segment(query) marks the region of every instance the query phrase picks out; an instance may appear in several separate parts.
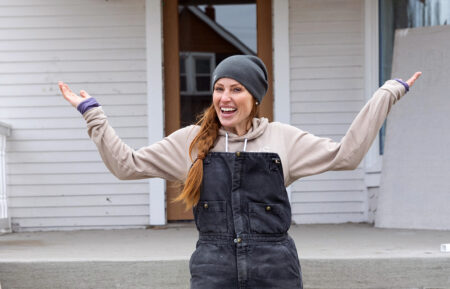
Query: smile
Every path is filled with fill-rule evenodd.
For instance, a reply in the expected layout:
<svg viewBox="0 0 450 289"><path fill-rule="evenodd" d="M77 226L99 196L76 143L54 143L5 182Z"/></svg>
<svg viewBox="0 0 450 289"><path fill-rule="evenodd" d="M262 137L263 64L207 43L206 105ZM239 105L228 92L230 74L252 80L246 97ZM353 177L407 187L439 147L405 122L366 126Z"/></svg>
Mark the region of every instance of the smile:
<svg viewBox="0 0 450 289"><path fill-rule="evenodd" d="M221 107L221 111L224 112L233 112L237 110L236 108L229 108Z"/></svg>

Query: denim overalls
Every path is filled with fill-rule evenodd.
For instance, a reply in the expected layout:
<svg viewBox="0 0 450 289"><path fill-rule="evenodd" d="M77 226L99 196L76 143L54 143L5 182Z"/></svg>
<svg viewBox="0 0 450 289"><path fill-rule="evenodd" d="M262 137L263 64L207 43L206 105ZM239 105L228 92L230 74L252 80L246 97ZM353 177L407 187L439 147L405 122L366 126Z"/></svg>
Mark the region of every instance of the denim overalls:
<svg viewBox="0 0 450 289"><path fill-rule="evenodd" d="M284 183L281 162L277 153L241 152L232 153L224 152L210 152L203 161L204 171L200 200L194 208L194 214L196 225L199 231L199 238L196 249L190 258L191 289L265 288L294 289L302 288L301 270L294 242L287 234L291 220L291 210Z"/></svg>

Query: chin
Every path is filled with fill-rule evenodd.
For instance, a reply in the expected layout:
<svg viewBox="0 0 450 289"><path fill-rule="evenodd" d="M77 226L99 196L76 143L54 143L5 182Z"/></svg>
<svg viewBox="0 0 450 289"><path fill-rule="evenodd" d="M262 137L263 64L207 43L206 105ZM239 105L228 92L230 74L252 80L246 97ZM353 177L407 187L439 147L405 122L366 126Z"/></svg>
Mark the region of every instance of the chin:
<svg viewBox="0 0 450 289"><path fill-rule="evenodd" d="M219 119L220 123L223 127L233 127L233 122L225 121L223 121Z"/></svg>

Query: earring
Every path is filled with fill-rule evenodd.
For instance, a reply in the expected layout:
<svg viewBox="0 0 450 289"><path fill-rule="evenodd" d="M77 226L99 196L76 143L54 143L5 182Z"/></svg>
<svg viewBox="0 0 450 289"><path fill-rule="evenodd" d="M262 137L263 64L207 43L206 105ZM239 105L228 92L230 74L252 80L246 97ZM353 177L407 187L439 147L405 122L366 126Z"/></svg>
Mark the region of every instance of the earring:
<svg viewBox="0 0 450 289"><path fill-rule="evenodd" d="M258 100L257 102L256 100L256 106L260 105L259 104Z"/></svg>

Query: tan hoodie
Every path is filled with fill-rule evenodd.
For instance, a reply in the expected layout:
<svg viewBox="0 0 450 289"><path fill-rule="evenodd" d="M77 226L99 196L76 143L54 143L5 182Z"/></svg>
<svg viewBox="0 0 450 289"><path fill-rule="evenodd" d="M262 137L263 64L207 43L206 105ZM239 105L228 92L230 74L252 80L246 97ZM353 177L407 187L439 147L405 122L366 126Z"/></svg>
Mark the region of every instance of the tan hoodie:
<svg viewBox="0 0 450 289"><path fill-rule="evenodd" d="M395 80L389 80L375 92L373 96L357 115L346 134L339 143L327 138L318 137L292 126L276 122L269 123L266 118L253 118L252 127L244 136L238 136L232 133L228 133L228 152L243 151L246 138L247 140L246 152L275 152L281 157L286 187L299 178L324 172L330 170L348 170L356 168L370 147L393 104L401 98L406 92L404 86ZM158 177L170 180L177 180L184 181L192 162L189 156L188 148L199 128L193 125L178 130L157 143L135 150L126 145L116 134L113 128L108 124L108 120L101 107L95 107L82 114L87 123L89 135L96 145L105 164L112 173L119 179L126 180ZM225 151L226 145L225 129L220 129L217 144L211 151Z"/></svg>

